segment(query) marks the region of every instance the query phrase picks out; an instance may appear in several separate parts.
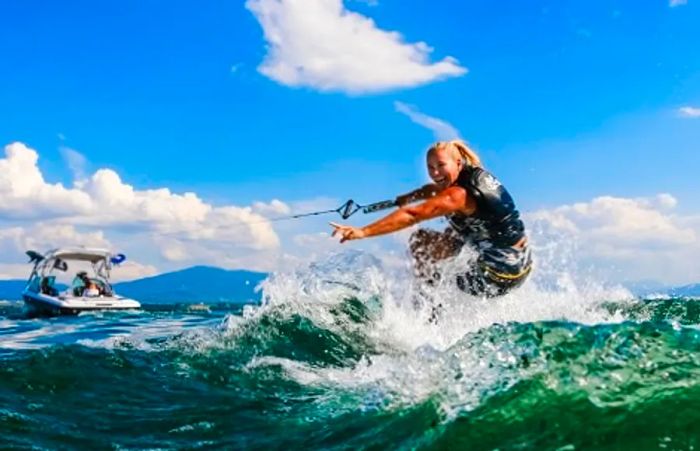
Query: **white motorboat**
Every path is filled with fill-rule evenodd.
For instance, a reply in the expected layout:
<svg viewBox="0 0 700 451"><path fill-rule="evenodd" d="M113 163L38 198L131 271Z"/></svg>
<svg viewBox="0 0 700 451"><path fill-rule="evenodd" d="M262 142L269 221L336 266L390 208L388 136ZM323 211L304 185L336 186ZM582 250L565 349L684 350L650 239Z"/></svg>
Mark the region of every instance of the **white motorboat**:
<svg viewBox="0 0 700 451"><path fill-rule="evenodd" d="M121 263L125 258L123 254L113 254L108 250L93 248L76 247L53 249L42 255L34 251L28 251L27 254L34 266L22 295L26 305L36 313L51 314L77 314L84 311L137 309L142 306L138 301L120 296L114 293L110 280L110 272L114 265ZM57 277L68 273L70 269L78 270L69 286L57 283Z"/></svg>

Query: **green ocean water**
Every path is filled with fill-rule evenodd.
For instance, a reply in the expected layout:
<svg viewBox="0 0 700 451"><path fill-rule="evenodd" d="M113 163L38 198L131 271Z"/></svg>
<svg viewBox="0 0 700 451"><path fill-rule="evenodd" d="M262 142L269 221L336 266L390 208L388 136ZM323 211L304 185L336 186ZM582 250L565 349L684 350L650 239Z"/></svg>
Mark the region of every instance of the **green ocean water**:
<svg viewBox="0 0 700 451"><path fill-rule="evenodd" d="M25 318L16 302L0 306L0 449L698 449L700 442L700 301L691 299L614 299L616 292L550 292L526 288L515 297L499 300L441 299L443 306L436 322L425 309L401 302L392 289L365 279L362 290L341 284L325 285L306 279L273 280L266 288L267 302L264 306L240 308L213 307L210 311L191 311L185 306L148 308L139 312L90 314L67 318Z"/></svg>

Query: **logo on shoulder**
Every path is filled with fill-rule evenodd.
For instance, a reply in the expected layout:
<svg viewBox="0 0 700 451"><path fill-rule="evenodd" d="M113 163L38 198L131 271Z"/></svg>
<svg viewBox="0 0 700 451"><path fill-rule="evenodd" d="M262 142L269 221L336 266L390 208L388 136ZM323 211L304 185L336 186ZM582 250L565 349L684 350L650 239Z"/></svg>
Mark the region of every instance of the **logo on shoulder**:
<svg viewBox="0 0 700 451"><path fill-rule="evenodd" d="M485 173L482 179L482 182L485 188L489 190L497 190L500 186L501 188L501 183L494 177L491 174Z"/></svg>

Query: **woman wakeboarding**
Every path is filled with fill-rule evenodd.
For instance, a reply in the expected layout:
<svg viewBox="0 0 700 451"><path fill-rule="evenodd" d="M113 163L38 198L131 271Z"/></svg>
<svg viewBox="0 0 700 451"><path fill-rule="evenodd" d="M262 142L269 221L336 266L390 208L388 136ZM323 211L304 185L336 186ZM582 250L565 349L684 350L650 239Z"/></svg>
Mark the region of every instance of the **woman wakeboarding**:
<svg viewBox="0 0 700 451"><path fill-rule="evenodd" d="M415 275L432 285L441 277L435 265L441 261L457 255L464 246L470 246L479 253L474 266L457 276L456 282L459 288L472 295L492 297L502 295L523 283L531 271L532 261L523 223L510 194L494 176L485 170L478 155L462 141L456 140L447 142L438 142L427 150L427 170L433 182L396 198L396 203L400 208L379 220L364 227L355 227L333 223L333 236L340 236L340 243L392 233L424 221L445 216L450 223L443 232L420 228L411 235L409 245L414 265Z"/></svg>

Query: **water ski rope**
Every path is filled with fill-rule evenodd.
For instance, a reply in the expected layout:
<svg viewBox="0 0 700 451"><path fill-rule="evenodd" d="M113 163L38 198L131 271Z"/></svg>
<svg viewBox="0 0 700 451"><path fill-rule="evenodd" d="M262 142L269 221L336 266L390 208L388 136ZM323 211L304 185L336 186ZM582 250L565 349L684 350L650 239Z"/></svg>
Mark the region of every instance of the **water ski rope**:
<svg viewBox="0 0 700 451"><path fill-rule="evenodd" d="M345 220L359 211L365 214L372 213L399 206L395 200L387 200L365 205L361 205L350 199L339 207L334 209L283 216L271 218L267 218L263 220L247 222L243 221L226 226L227 228L239 226L247 226L302 218L307 217L334 213L338 213ZM158 232L163 235L179 234L187 231L174 231L170 232Z"/></svg>
<svg viewBox="0 0 700 451"><path fill-rule="evenodd" d="M314 212L304 213L281 217L271 218L260 222L272 222L295 219L312 216L334 213L338 213L343 219L347 219L358 211L361 211L366 214L375 212L395 207L397 206L396 200L387 200L365 205L358 204L351 199L350 199L339 207L338 208Z"/></svg>

